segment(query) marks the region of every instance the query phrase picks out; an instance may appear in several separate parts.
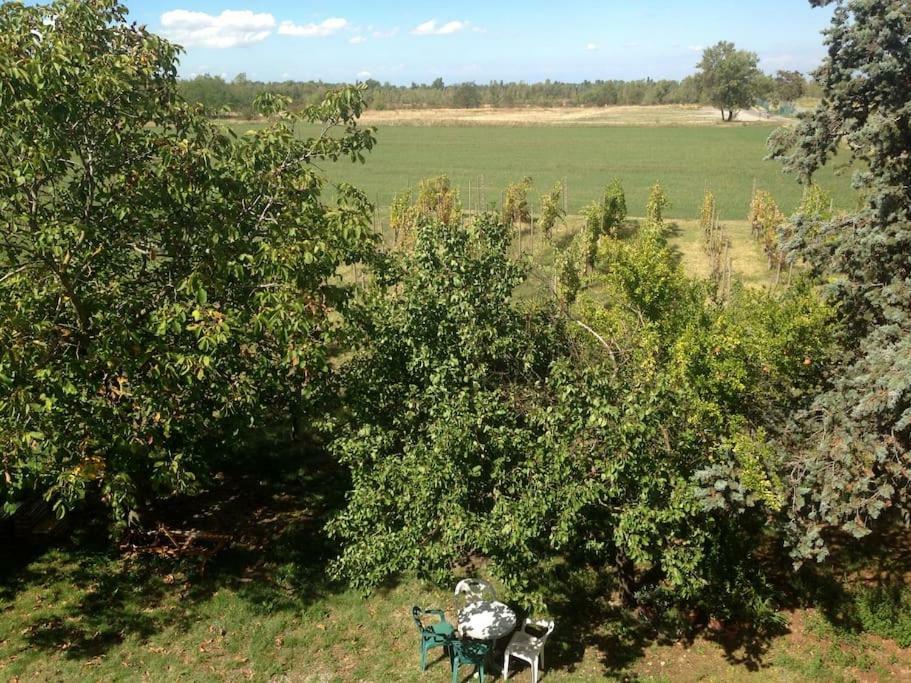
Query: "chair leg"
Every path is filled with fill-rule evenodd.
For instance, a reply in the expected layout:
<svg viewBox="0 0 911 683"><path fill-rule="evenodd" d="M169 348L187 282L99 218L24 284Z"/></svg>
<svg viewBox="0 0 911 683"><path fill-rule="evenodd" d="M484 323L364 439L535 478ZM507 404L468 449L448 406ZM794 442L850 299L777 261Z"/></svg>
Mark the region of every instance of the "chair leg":
<svg viewBox="0 0 911 683"><path fill-rule="evenodd" d="M509 669L510 653L507 651L504 656L503 677L505 681L508 677Z"/></svg>
<svg viewBox="0 0 911 683"><path fill-rule="evenodd" d="M426 651L427 653L426 643L422 641L421 645L421 649L420 666L422 672L426 670Z"/></svg>
<svg viewBox="0 0 911 683"><path fill-rule="evenodd" d="M539 659L539 669L543 672L544 668L543 649L538 655Z"/></svg>
<svg viewBox="0 0 911 683"><path fill-rule="evenodd" d="M483 659L478 666L479 674L479 683L484 683L485 672L484 668L484 664Z"/></svg>
<svg viewBox="0 0 911 683"><path fill-rule="evenodd" d="M455 660L453 660L452 665L452 674L451 683L457 683L458 677L459 663Z"/></svg>
<svg viewBox="0 0 911 683"><path fill-rule="evenodd" d="M532 663L532 683L538 683L538 661L536 657Z"/></svg>

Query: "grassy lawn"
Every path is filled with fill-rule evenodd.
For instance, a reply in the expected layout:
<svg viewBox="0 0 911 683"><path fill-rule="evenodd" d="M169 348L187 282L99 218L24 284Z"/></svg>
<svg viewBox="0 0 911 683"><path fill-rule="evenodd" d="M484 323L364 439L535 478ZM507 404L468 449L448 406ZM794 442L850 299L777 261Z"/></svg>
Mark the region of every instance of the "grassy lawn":
<svg viewBox="0 0 911 683"><path fill-rule="evenodd" d="M452 621L456 610L449 586L432 586L405 576L366 596L333 583L325 576L325 562L333 554L320 532L325 515L340 503L340 478L328 462L297 459L268 485L254 473L228 474L197 498L176 501L159 511L156 520L171 530L192 527L202 532L230 534L231 540L218 554L176 553L169 542L122 554L111 549L99 527L54 548L4 555L0 596L0 680L38 681L53 680L118 681L148 680L367 681L449 681L448 665L437 657L424 675L418 672L418 639L409 614L412 605L443 607ZM777 633L764 635L733 630L662 628L615 606L611 576L594 568L569 569L558 565L544 569L553 590L549 606L558 626L548 647L545 681L650 680L781 681L893 680L911 675L911 653L886 640L845 629L823 610L795 608L783 613L787 624ZM530 670L521 667L511 680L530 681ZM887 564L890 571L908 560L892 554Z"/></svg>
<svg viewBox="0 0 911 683"><path fill-rule="evenodd" d="M697 217L705 187L715 191L722 220L744 220L754 184L772 193L787 214L800 202L801 188L792 177L784 175L778 162L766 161L766 140L774 127L766 125L700 126L544 126L513 127L495 126L381 126L377 132L378 144L363 166L341 163L327 167L331 177L352 182L381 207L388 206L396 192L415 186L421 178L448 173L468 209L469 187L471 181L471 205L476 208L499 202L503 187L528 175L534 179L534 209L539 195L565 178L570 214L599 197L605 184L615 175L623 182L631 215L643 215L649 187L660 180L672 203L667 215L685 220ZM850 188L850 172L837 175L829 168L819 173L818 182L833 193L837 207L848 209L855 205L854 192ZM258 124L234 123L230 125L242 133Z"/></svg>
<svg viewBox="0 0 911 683"><path fill-rule="evenodd" d="M732 272L745 284L751 286L770 286L774 284L775 272L768 268L767 261L760 245L753 236L749 223L745 220L728 220L722 224L731 243ZM692 277L709 277L711 273L711 265L704 250L702 233L698 220L678 220L671 223L669 241L679 254L685 270Z"/></svg>

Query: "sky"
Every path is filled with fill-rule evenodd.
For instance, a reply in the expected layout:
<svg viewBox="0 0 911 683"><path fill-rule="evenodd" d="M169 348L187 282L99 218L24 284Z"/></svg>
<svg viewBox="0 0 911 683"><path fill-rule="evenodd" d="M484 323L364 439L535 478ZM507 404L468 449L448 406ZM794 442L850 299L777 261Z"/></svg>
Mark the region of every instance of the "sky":
<svg viewBox="0 0 911 683"><path fill-rule="evenodd" d="M599 79L680 78L692 73L704 47L725 39L759 54L763 70L793 69L808 72L817 66L825 53L820 32L829 22L831 9L812 9L806 0L616 0L557 2L552 0L431 2L400 0L350 2L338 0L126 0L132 18L185 47L180 74L186 79L202 72L232 78L243 71L251 80L300 80L351 81L373 78L398 84L425 83L441 76L447 83L498 80L535 82L547 79L574 82Z"/></svg>

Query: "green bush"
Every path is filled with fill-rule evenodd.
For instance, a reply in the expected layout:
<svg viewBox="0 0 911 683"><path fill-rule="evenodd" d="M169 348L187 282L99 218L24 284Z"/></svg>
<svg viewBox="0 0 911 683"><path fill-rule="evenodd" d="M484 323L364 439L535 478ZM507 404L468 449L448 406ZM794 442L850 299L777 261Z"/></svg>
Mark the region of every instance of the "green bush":
<svg viewBox="0 0 911 683"><path fill-rule="evenodd" d="M557 282L563 305L529 313L511 295L526 273L508 254L509 230L491 214L469 226L420 223L413 249L392 253L378 265L375 284L348 314L354 356L340 374L349 411L333 426L333 450L352 473L353 487L347 506L329 526L343 548L334 570L366 589L401 571L442 579L458 564L480 554L506 591L532 608L541 608L548 593L537 567L560 558L614 568L624 598L650 603L663 610L696 607L727 619L774 624L772 591L757 567L757 547L783 504L775 419L804 394L817 369L804 361L825 356L827 312L810 288L795 287L780 295L738 289L725 306L710 300L705 283L687 278L660 232L648 229L629 242L602 237L593 285L573 303L566 282Z"/></svg>
<svg viewBox="0 0 911 683"><path fill-rule="evenodd" d="M853 598L858 620L864 631L893 640L901 647L905 648L911 646L911 587L898 581L885 585L866 587L858 591Z"/></svg>

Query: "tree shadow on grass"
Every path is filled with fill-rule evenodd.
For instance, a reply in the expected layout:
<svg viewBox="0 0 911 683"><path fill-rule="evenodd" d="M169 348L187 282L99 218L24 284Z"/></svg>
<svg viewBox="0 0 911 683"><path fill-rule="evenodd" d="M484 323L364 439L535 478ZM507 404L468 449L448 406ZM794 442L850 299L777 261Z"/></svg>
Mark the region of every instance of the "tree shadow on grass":
<svg viewBox="0 0 911 683"><path fill-rule="evenodd" d="M641 222L639 219L631 218L627 218L618 226L617 233L617 239L624 240L630 240L637 234L641 227Z"/></svg>
<svg viewBox="0 0 911 683"><path fill-rule="evenodd" d="M768 666L765 657L775 640L789 633L789 629L783 625L775 627L757 628L742 625L738 627L730 627L714 631L706 629L703 634L705 640L718 644L723 650L726 661L733 666L741 667L751 672L757 672Z"/></svg>
<svg viewBox="0 0 911 683"><path fill-rule="evenodd" d="M889 614L890 601L899 609L900 593L904 588L911 585L911 534L901 518L893 512L884 518L876 529L866 537L857 539L840 532L831 532L828 542L832 555L826 563L818 564L807 563L792 580L790 597L793 605L814 607L836 632L857 635L864 633L865 627L859 611L859 599L864 598L870 608L881 610L883 614Z"/></svg>
<svg viewBox="0 0 911 683"><path fill-rule="evenodd" d="M658 636L651 627L629 611L611 602L614 585L613 577L608 573L588 567L577 567L567 564L557 564L548 571L542 584L548 588L547 606L557 625L553 639L549 641L547 654L548 668L561 669L569 673L576 672L588 649L596 650L605 675L612 678L629 677L628 668L644 655L646 649Z"/></svg>
<svg viewBox="0 0 911 683"><path fill-rule="evenodd" d="M65 605L44 610L26 626L26 639L30 647L52 651L64 651L69 658L88 659L101 655L128 636L144 639L166 626L185 626L178 614L166 620L166 614L152 610L162 604L169 588L146 568L121 568L115 558L83 551L72 555L66 560L69 571L62 572L57 578L62 583L85 590L76 600L71 602L72 596L65 597ZM46 581L48 577L39 575L30 579L36 582Z"/></svg>
<svg viewBox="0 0 911 683"><path fill-rule="evenodd" d="M678 223L674 222L670 222L665 225L662 235L667 242L667 247L671 255L673 262L676 266L680 266L683 261L683 253L678 244L671 241L681 236L683 232Z"/></svg>
<svg viewBox="0 0 911 683"><path fill-rule="evenodd" d="M146 527L164 539L177 533L229 539L211 552L185 552L168 543L132 546L122 553L113 548L102 515L60 547L42 550L26 550L17 557L7 556L3 563L7 571L0 596L9 603L28 590L37 605L28 607L30 619L21 625L28 647L61 653L72 659L94 659L128 638L142 641L166 629L187 630L199 616L193 610L224 588L232 591L256 610L265 613L298 610L339 589L324 571L335 551L322 532L325 520L344 500L345 477L322 452L302 454L298 452L256 453L251 469L222 473L208 489L194 496L172 498L146 516Z"/></svg>
<svg viewBox="0 0 911 683"><path fill-rule="evenodd" d="M651 645L671 646L678 642L688 648L698 639L715 643L723 649L726 661L732 666L752 673L768 666L766 656L775 640L789 632L784 625L758 628L743 624L736 627L731 625L712 631L705 622L673 612L659 613L647 608L630 610L611 597L616 595L615 577L610 571L580 564L559 563L542 574L541 584L550 590L546 598L549 612L557 624L553 639L548 643L548 666L572 673L576 672L587 651L596 651L605 678L631 680L638 676L630 669L645 656Z"/></svg>

